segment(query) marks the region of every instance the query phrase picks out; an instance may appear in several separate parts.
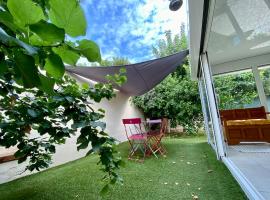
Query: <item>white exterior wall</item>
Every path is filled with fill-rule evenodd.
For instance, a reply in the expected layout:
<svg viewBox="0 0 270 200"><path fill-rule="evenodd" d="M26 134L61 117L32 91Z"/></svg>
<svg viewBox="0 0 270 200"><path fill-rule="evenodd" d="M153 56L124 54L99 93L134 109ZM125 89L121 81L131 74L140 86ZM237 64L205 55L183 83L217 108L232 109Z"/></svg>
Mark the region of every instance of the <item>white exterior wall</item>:
<svg viewBox="0 0 270 200"><path fill-rule="evenodd" d="M124 118L143 117L142 113L130 102L130 97L117 91L117 96L109 101L108 100L104 100L97 104L93 105L94 109L102 108L106 111L104 120L106 123L106 132L111 136L115 138L121 142L125 141L126 139L124 128L121 120ZM82 157L86 154L87 150L82 150L78 152L76 146L76 141L77 135L66 140L66 144L56 146L56 152L53 156L53 163L51 167L59 165ZM10 181L23 176L30 174L31 173L27 172L22 173L27 163L25 163L18 165L16 160L4 163L0 164L0 184L6 182Z"/></svg>
<svg viewBox="0 0 270 200"><path fill-rule="evenodd" d="M130 97L118 92L116 97L109 101L108 100L104 100L97 104L93 105L94 109L98 109L101 108L105 110L105 115L104 122L106 122L106 127L105 131L111 136L115 138L120 142L126 141L125 131L122 123L122 119L124 118L143 117L142 113L130 102ZM56 153L53 157L53 165L57 165L74 160L80 158L84 156L88 150L80 150L78 153L76 146L76 135L66 141L66 144L57 146ZM1 163L0 168L1 170ZM0 179L1 182L1 176Z"/></svg>

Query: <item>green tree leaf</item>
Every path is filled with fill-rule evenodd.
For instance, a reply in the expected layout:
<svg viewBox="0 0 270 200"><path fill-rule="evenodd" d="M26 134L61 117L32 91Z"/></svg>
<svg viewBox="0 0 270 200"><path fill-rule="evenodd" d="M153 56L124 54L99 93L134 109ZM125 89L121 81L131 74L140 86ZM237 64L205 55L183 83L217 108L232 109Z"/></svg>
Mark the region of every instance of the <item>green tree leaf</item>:
<svg viewBox="0 0 270 200"><path fill-rule="evenodd" d="M16 64L15 68L16 70L21 76L23 83L24 87L29 88L30 88L41 85L40 84L40 80L38 74L38 70L36 66L35 67L35 62L34 58L28 55L26 55L22 53L19 53L15 54L15 60Z"/></svg>
<svg viewBox="0 0 270 200"><path fill-rule="evenodd" d="M36 23L42 19L45 19L42 9L32 1L30 0L8 0L7 5L8 8L15 21L20 27L24 27L26 25L32 24Z"/></svg>
<svg viewBox="0 0 270 200"><path fill-rule="evenodd" d="M15 32L18 28L14 23L13 20L13 18L9 12L5 11L1 11L0 14L0 22L7 26L9 28L13 31Z"/></svg>
<svg viewBox="0 0 270 200"><path fill-rule="evenodd" d="M47 46L51 45L50 42L45 41L40 38L37 34L33 33L34 34L30 36L29 39L30 44L36 46Z"/></svg>
<svg viewBox="0 0 270 200"><path fill-rule="evenodd" d="M4 74L8 69L8 66L6 62L5 61L1 61L0 64L0 76Z"/></svg>
<svg viewBox="0 0 270 200"><path fill-rule="evenodd" d="M75 37L86 34L86 29L87 25L84 13L77 0L69 0L67 4L67 0L50 0L50 7L49 16L52 22L56 25L61 28L64 28L66 33L71 36Z"/></svg>
<svg viewBox="0 0 270 200"><path fill-rule="evenodd" d="M80 55L75 51L71 49L70 49L66 46L60 46L62 47L53 48L53 51L61 57L64 63L72 65L76 65L77 62L80 57Z"/></svg>
<svg viewBox="0 0 270 200"><path fill-rule="evenodd" d="M86 141L82 143L78 146L77 145L77 150L79 150L87 148L89 144L89 143L86 139Z"/></svg>
<svg viewBox="0 0 270 200"><path fill-rule="evenodd" d="M27 161L26 171L40 170L48 167L51 162L56 145L65 143L66 139L78 132L79 136L77 140L78 149L86 148L91 143L100 158L100 162L103 166L102 170L107 173L104 180L112 184L119 179L116 171L119 167L119 156L115 157L114 139L104 132L105 124L101 123L104 113L96 111L87 100L98 102L105 98L109 100L114 96L112 84L98 84L82 88L75 80L67 76L62 77L65 71L63 61L74 65L82 54L91 60L99 60L100 55L98 47L93 43L86 41L82 42L66 41L65 32L71 36L77 36L86 33L86 21L78 0L0 0L1 7L0 12L0 41L1 45L0 60L0 92L1 104L0 127L1 131L0 146L6 147L17 146L19 150L16 154L19 163ZM35 130L35 137L28 137L24 134L33 132ZM54 86L58 90L54 92Z"/></svg>
<svg viewBox="0 0 270 200"><path fill-rule="evenodd" d="M28 109L27 112L31 117L36 118L38 114L37 113L36 111L32 109Z"/></svg>
<svg viewBox="0 0 270 200"><path fill-rule="evenodd" d="M49 42L53 44L56 43L61 42L63 41L65 37L65 33L64 29L59 28L53 24L47 22L43 20L42 20L37 23L29 26L31 31L35 33L43 40Z"/></svg>
<svg viewBox="0 0 270 200"><path fill-rule="evenodd" d="M45 66L44 68L50 76L54 77L52 78L61 79L63 77L65 70L64 64L63 63L60 57L56 54L50 54L48 58L46 60Z"/></svg>
<svg viewBox="0 0 270 200"><path fill-rule="evenodd" d="M101 195L104 195L108 193L109 189L109 185L107 183L102 189L100 192Z"/></svg>
<svg viewBox="0 0 270 200"><path fill-rule="evenodd" d="M50 95L51 95L55 94L54 90L55 80L51 78L41 75L39 75L41 82L41 86L40 84L39 89L45 92Z"/></svg>
<svg viewBox="0 0 270 200"><path fill-rule="evenodd" d="M81 54L87 58L89 62L99 62L101 61L101 57L100 50L97 44L94 42L93 41L84 39L79 42L79 46L77 48Z"/></svg>
<svg viewBox="0 0 270 200"><path fill-rule="evenodd" d="M0 41L9 46L12 46L17 45L22 47L26 50L29 55L33 55L37 53L36 48L33 47L27 44L16 38L9 36L1 27L0 29Z"/></svg>
<svg viewBox="0 0 270 200"><path fill-rule="evenodd" d="M56 150L55 146L51 145L49 148L49 150L51 153L55 153L56 151Z"/></svg>
<svg viewBox="0 0 270 200"><path fill-rule="evenodd" d="M25 157L26 153L24 151L20 150L19 150L15 152L14 156L17 158Z"/></svg>

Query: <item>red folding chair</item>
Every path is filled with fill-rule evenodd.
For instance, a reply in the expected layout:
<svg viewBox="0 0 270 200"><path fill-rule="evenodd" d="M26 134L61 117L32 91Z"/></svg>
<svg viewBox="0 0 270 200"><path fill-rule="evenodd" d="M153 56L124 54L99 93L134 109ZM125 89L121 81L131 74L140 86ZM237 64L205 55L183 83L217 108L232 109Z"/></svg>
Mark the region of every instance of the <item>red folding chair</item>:
<svg viewBox="0 0 270 200"><path fill-rule="evenodd" d="M148 145L147 142L147 137L146 133L142 131L142 123L140 118L131 118L129 119L122 119L123 125L124 123L125 131L126 135L130 145L130 149L128 157L128 159L136 160L141 161L143 162L145 158ZM140 157L141 159L138 158Z"/></svg>
<svg viewBox="0 0 270 200"><path fill-rule="evenodd" d="M149 154L153 153L155 155L156 153L160 153L161 155L165 155L166 153L166 151L162 143L162 139L165 135L168 125L168 119L164 118L161 120L160 129L158 130L149 130L151 131L147 132L148 142L149 142L151 147L151 151L147 151L147 154ZM156 120L152 122L155 123L155 121L159 122ZM147 122L151 123L151 120Z"/></svg>

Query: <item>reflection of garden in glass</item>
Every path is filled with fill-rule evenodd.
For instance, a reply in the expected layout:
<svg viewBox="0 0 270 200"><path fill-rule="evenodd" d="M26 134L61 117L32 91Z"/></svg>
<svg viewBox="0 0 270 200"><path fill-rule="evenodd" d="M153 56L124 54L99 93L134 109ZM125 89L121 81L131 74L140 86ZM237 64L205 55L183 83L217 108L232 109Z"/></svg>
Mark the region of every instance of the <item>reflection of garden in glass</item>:
<svg viewBox="0 0 270 200"><path fill-rule="evenodd" d="M216 143L214 133L212 118L209 105L209 101L207 92L206 88L205 77L203 72L202 70L202 75L200 83L201 85L201 89L202 97L201 95L203 105L205 109L204 114L205 112L205 121L206 119L205 127L205 131L208 132L209 137L209 141L214 150L217 151L216 147Z"/></svg>
<svg viewBox="0 0 270 200"><path fill-rule="evenodd" d="M246 70L241 72L233 73L217 76L214 77L214 81L215 89L217 94L219 106L220 109L233 109L242 108L246 107L246 105L254 103L255 99L257 99L258 95L254 78L251 70ZM259 104L253 106L259 106L261 102L256 102Z"/></svg>
<svg viewBox="0 0 270 200"><path fill-rule="evenodd" d="M268 108L270 107L270 67L269 65L267 66L259 67L260 77L262 81L264 90L267 100ZM259 99L255 99L255 103L259 102Z"/></svg>

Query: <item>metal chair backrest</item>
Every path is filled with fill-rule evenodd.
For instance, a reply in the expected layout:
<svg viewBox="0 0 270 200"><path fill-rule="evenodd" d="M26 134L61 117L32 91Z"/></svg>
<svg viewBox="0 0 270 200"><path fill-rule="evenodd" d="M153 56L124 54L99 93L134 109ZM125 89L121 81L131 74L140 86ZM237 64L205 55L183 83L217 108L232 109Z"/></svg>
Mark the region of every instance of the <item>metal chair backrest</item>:
<svg viewBox="0 0 270 200"><path fill-rule="evenodd" d="M141 124L141 118L130 118L128 119L122 119L122 121L124 125L129 124Z"/></svg>
<svg viewBox="0 0 270 200"><path fill-rule="evenodd" d="M127 138L129 138L130 135L139 134L143 134L142 127L142 123L141 118L131 118L127 119L122 119L122 121L124 125Z"/></svg>
<svg viewBox="0 0 270 200"><path fill-rule="evenodd" d="M151 142L151 149L154 154L158 152L162 155L164 155L166 151L164 147L161 142L163 137L164 137L167 130L168 123L168 119L167 118L163 118L163 119L159 121L162 121L158 123L160 123L160 127L159 130L153 131L148 132L148 136Z"/></svg>

